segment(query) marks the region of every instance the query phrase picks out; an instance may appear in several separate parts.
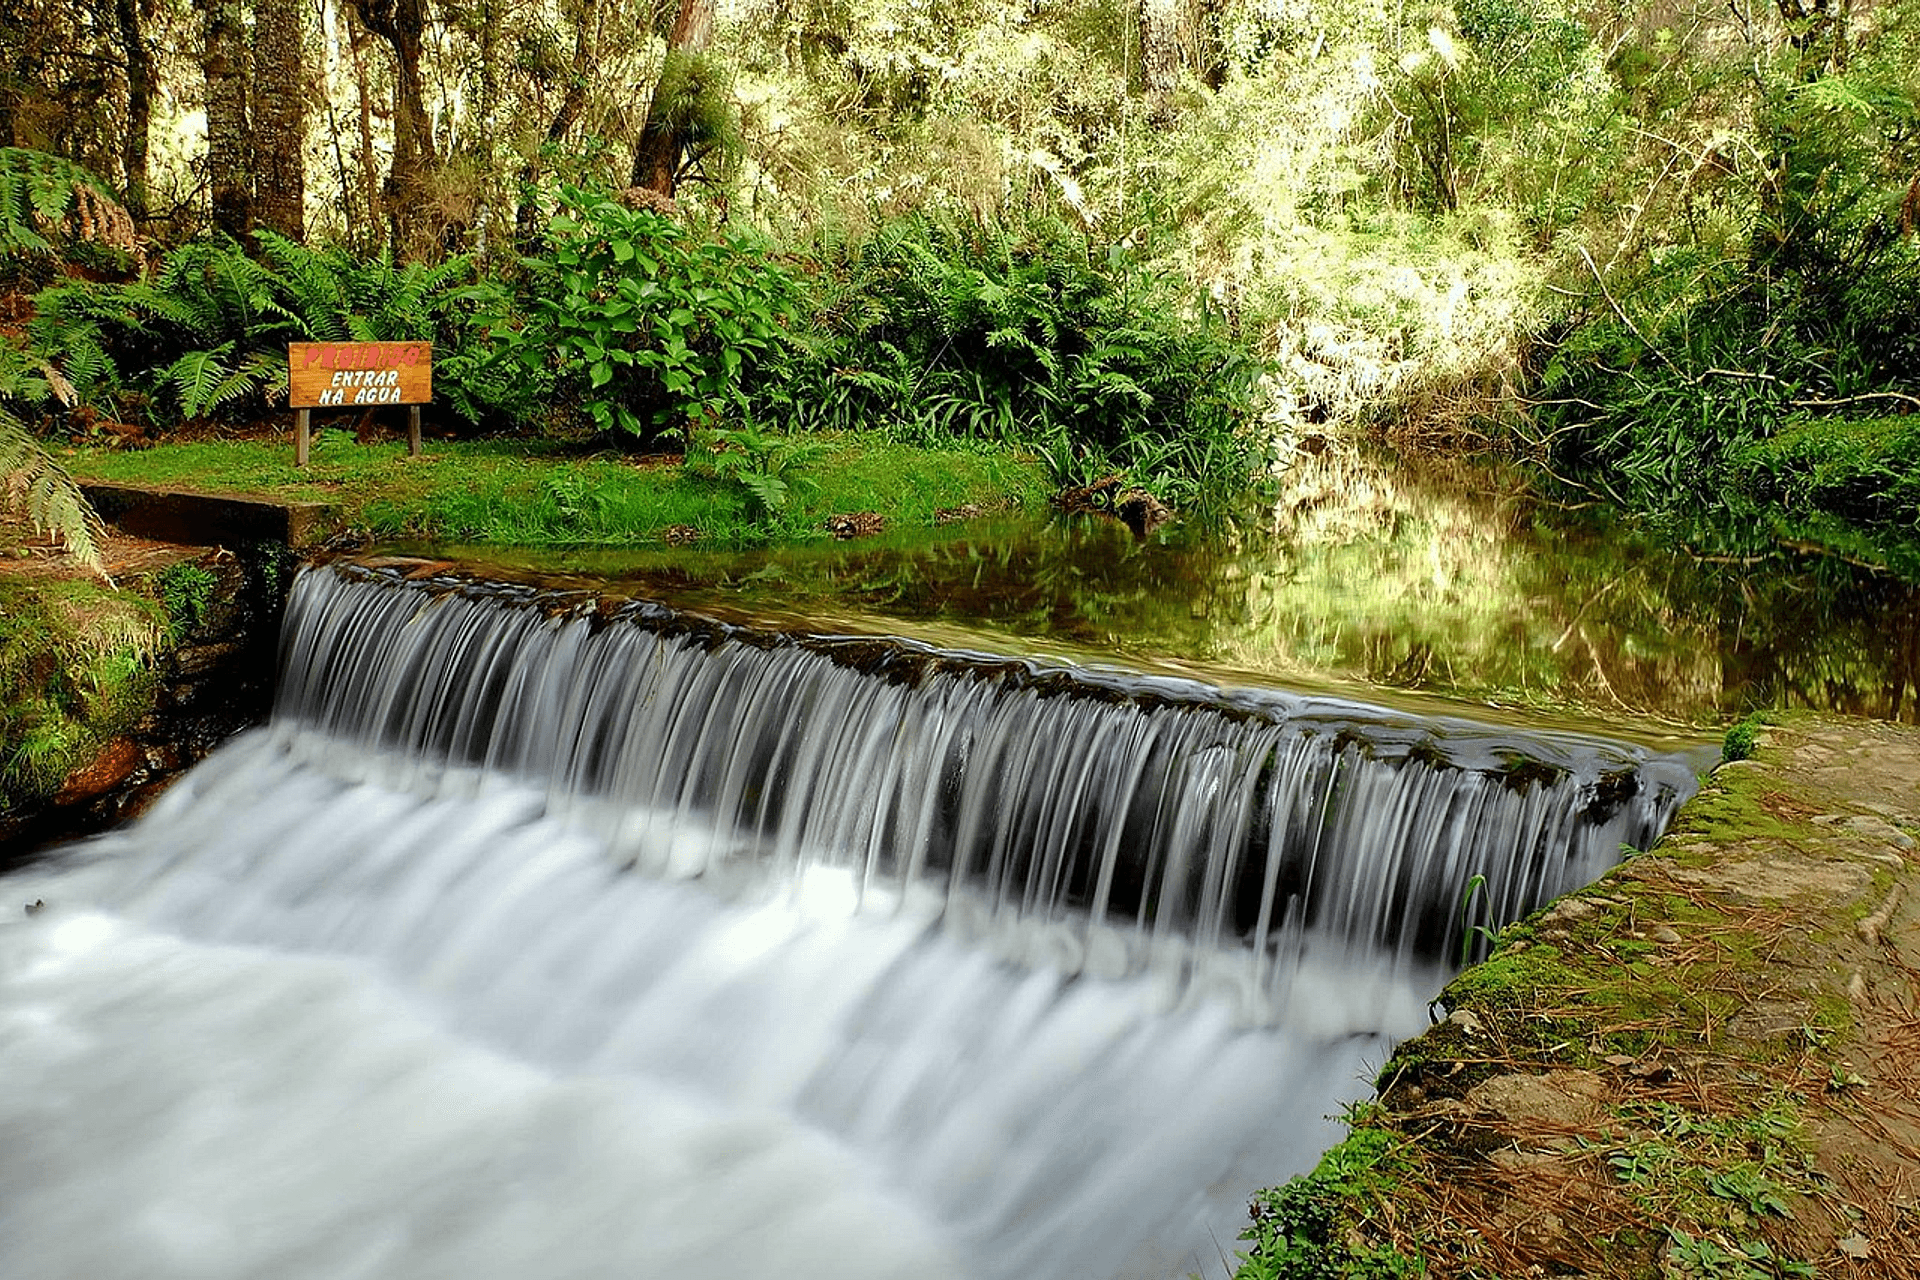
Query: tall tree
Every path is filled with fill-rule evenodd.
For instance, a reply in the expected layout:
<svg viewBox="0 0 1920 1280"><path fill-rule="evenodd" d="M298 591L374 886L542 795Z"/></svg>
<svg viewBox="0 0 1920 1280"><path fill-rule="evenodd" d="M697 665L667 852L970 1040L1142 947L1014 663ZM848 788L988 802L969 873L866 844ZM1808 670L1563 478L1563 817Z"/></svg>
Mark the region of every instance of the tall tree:
<svg viewBox="0 0 1920 1280"><path fill-rule="evenodd" d="M255 189L254 213L260 224L297 241L304 238L306 106L305 75L306 68L303 9L300 0L255 0L251 128Z"/></svg>
<svg viewBox="0 0 1920 1280"><path fill-rule="evenodd" d="M208 142L207 166L214 227L238 239L244 239L252 225L252 173L247 112L248 48L245 0L209 0L206 6L205 36L201 66L205 82L205 102Z"/></svg>
<svg viewBox="0 0 1920 1280"><path fill-rule="evenodd" d="M1177 88L1181 63L1180 26L1181 6L1178 0L1140 0L1140 42L1144 85L1151 97L1163 101Z"/></svg>
<svg viewBox="0 0 1920 1280"><path fill-rule="evenodd" d="M562 142L572 130L586 103L598 25L590 7L583 6L575 16L575 41L572 61L560 102L545 132L543 151ZM527 244L533 236L536 215L534 187L539 177L543 153L535 153L522 168L519 175L521 194L515 214L515 234L521 243Z"/></svg>
<svg viewBox="0 0 1920 1280"><path fill-rule="evenodd" d="M426 104L422 68L428 19L426 0L351 0L361 24L388 44L395 56L394 142L392 164L384 193L395 249L406 258L430 257L437 249L435 220L427 215L435 203L433 178L439 166L432 124Z"/></svg>
<svg viewBox="0 0 1920 1280"><path fill-rule="evenodd" d="M138 224L148 217L149 154L153 96L156 86L154 52L144 29L153 12L151 0L115 0L114 10L116 31L125 68L127 92L127 114L122 153L125 174L126 208Z"/></svg>
<svg viewBox="0 0 1920 1280"><path fill-rule="evenodd" d="M653 91L633 163L631 184L671 198L677 182L681 160L688 147L688 115L700 90L700 58L711 42L715 12L715 0L681 0L660 74Z"/></svg>

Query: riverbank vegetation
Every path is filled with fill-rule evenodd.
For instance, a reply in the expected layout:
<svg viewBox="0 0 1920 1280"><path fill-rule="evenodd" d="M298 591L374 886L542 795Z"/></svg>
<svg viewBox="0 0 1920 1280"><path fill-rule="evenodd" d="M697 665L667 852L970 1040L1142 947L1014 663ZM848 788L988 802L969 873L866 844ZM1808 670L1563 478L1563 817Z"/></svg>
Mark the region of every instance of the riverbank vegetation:
<svg viewBox="0 0 1920 1280"><path fill-rule="evenodd" d="M583 430L642 449L687 448L704 431L796 432L859 425L917 445L957 439L1033 454L1066 486L1115 474L1202 515L1275 461L1273 443L1350 427L1423 443L1523 452L1566 483L1667 517L1685 537L1725 538L1692 526L1772 533L1785 512L1846 522L1812 531L1864 554L1914 526L1910 432L1920 334L1920 21L1910 4L1693 7L1486 0L1406 7L1372 0L795 5L784 0L495 7L228 0L215 6L137 6L107 24L83 7L50 2L7 29L23 58L0 94L0 246L22 302L14 340L55 375L27 416L87 443L275 412L284 342L317 337L432 338L443 425L530 440Z"/></svg>
<svg viewBox="0 0 1920 1280"><path fill-rule="evenodd" d="M133 572L113 587L94 579L47 575L31 562L0 565L0 743L0 831L10 835L13 821L50 803L114 741L125 739L139 722L154 711L159 685L158 661L192 632L208 609L213 577L190 561L179 561L148 572Z"/></svg>
<svg viewBox="0 0 1920 1280"><path fill-rule="evenodd" d="M1350 1114L1351 1132L1311 1173L1256 1198L1238 1280L1347 1276L1580 1274L1775 1280L1829 1273L1913 1277L1912 1131L1910 1001L1914 950L1899 922L1915 873L1907 808L1920 748L1907 730L1800 714L1748 725L1750 758L1721 767L1655 850L1631 858L1599 882L1500 932L1493 954L1440 993L1436 1026L1398 1048L1378 1075L1379 1100Z"/></svg>
<svg viewBox="0 0 1920 1280"><path fill-rule="evenodd" d="M499 544L624 546L667 541L737 547L830 535L833 517L856 518L867 533L889 524L922 528L968 513L1045 505L1049 494L1042 467L991 449L906 445L869 433L819 433L804 438L808 453L795 457L792 437L734 431L721 440L703 434L689 455L630 456L538 440L437 441L412 459L398 441L357 442L349 431L327 430L316 435L309 467L297 468L287 443L274 439L203 440L138 451L99 451L76 459L76 469L89 480L214 492L236 492L334 507L339 525L373 538L431 538Z"/></svg>

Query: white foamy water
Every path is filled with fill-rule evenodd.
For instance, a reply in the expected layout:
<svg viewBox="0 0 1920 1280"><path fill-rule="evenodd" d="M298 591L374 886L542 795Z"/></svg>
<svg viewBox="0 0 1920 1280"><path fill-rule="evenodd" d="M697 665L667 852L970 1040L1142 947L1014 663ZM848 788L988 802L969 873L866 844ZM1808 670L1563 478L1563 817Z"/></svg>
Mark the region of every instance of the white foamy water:
<svg viewBox="0 0 1920 1280"><path fill-rule="evenodd" d="M1220 1274L1251 1190L1312 1162L1339 1098L1359 1095L1390 1034L1418 1026L1429 975L1304 976L1289 1028L1237 1028L1228 1003L1136 978L1110 982L997 959L992 938L956 941L914 900L852 912L853 886L824 872L780 889L666 880L618 870L598 841L546 818L541 793L496 779L460 799L425 798L315 766L285 730L248 734L194 772L141 825L7 881L0 966L0 1274L24 1277L664 1276L1005 1277Z"/></svg>
<svg viewBox="0 0 1920 1280"><path fill-rule="evenodd" d="M1101 676L878 642L747 634L639 605L603 612L534 593L305 570L290 601L275 726L240 737L179 782L141 823L0 882L0 1280L521 1279L537 1277L1129 1280L1228 1272L1249 1193L1310 1166L1397 1036L1415 1031L1464 935L1463 888L1478 872L1494 925L1600 873L1625 843L1651 840L1693 783L1684 766L1631 749L1184 683Z"/></svg>

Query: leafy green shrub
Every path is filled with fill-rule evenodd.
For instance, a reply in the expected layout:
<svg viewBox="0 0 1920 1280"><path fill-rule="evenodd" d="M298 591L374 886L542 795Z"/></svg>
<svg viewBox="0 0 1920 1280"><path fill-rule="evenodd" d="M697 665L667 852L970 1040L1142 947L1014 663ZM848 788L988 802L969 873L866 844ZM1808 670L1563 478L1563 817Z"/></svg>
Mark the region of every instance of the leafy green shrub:
<svg viewBox="0 0 1920 1280"><path fill-rule="evenodd" d="M206 616L211 607L217 582L213 574L203 566L190 562L182 562L169 567L157 575L156 586L171 639L180 640L190 634Z"/></svg>
<svg viewBox="0 0 1920 1280"><path fill-rule="evenodd" d="M753 240L733 235L701 240L658 212L628 209L610 198L578 189L562 188L559 212L548 222L543 253L526 257L528 317L523 327L499 330L503 358L519 370L553 366L556 391L583 404L599 430L654 441L672 433L749 418L761 402L755 393L784 373L786 337L798 292L797 281Z"/></svg>
<svg viewBox="0 0 1920 1280"><path fill-rule="evenodd" d="M862 243L824 246L815 284L813 326L789 392L788 412L805 425L833 428L890 423L917 439L964 438L1041 447L1075 475L1121 470L1168 500L1185 505L1237 491L1247 480L1255 451L1246 431L1259 364L1222 315L1188 287L1142 269L1124 247L1104 250L1059 223L1038 220L1018 229L924 214L896 220Z"/></svg>
<svg viewBox="0 0 1920 1280"><path fill-rule="evenodd" d="M1749 715L1728 728L1723 740L1723 760L1736 761L1752 758L1757 745L1759 733L1765 724L1757 715Z"/></svg>
<svg viewBox="0 0 1920 1280"><path fill-rule="evenodd" d="M1913 428L1898 414L1920 406L1920 364L1920 244L1885 238L1883 226L1858 231L1850 266L1814 260L1805 248L1786 255L1762 242L1744 263L1676 249L1613 287L1611 298L1558 333L1538 372L1536 431L1555 469L1642 511L1706 510L1738 517L1764 506L1803 512L1812 509L1911 529L1920 523L1920 457L1912 448Z"/></svg>

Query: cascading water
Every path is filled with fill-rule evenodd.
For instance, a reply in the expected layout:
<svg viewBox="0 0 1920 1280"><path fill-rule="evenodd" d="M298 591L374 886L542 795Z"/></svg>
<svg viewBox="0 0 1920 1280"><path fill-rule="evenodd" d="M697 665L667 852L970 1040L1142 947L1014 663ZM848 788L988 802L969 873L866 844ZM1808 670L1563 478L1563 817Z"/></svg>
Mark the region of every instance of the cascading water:
<svg viewBox="0 0 1920 1280"><path fill-rule="evenodd" d="M8 880L16 896L47 907L0 927L0 1275L41 1277L560 1276L1087 1277L1220 1273L1250 1190L1306 1166L1329 1138L1325 1117L1409 1030L1460 946L1462 892L1479 874L1501 921L1600 874L1626 845L1650 842L1692 786L1684 765L1623 747L1428 721L1329 701L1044 667L887 641L782 637L681 617L654 605L599 607L551 594L363 570L303 572L289 607L275 723L235 741L178 784L143 822Z"/></svg>

